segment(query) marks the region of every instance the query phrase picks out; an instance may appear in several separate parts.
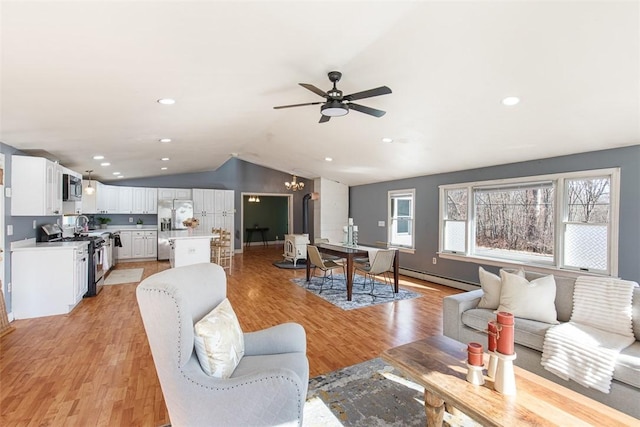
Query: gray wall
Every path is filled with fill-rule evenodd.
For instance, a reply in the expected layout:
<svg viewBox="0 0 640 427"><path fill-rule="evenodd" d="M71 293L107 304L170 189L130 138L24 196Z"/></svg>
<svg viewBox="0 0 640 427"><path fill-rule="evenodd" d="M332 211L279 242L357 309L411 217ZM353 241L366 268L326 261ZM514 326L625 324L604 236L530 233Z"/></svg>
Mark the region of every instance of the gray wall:
<svg viewBox="0 0 640 427"><path fill-rule="evenodd" d="M236 213L234 217L235 234L235 247L240 249L241 235L245 231L240 229L242 224L241 209L242 203L241 192L254 193L293 194L293 225L294 233L302 233L302 200L304 195L313 191L313 181L297 178L305 184L305 191L291 192L285 189L284 182L291 180L291 175L278 171L253 164L237 158L231 158L215 171L211 171L136 179L102 182L109 185L146 187L171 188L198 188L234 190ZM313 213L310 212L310 223L313 223Z"/></svg>
<svg viewBox="0 0 640 427"><path fill-rule="evenodd" d="M621 167L619 235L619 255L618 273L621 278L640 282L640 145L496 166L352 187L350 189L350 215L359 226L359 240L364 242L387 241L386 228L378 227L377 222L381 220L387 221L387 191L412 188L416 189L415 219L416 223L416 254L401 254L402 267L446 278L478 284L478 264L438 258L438 263L433 266L432 261L438 249L439 185L575 171L616 167Z"/></svg>

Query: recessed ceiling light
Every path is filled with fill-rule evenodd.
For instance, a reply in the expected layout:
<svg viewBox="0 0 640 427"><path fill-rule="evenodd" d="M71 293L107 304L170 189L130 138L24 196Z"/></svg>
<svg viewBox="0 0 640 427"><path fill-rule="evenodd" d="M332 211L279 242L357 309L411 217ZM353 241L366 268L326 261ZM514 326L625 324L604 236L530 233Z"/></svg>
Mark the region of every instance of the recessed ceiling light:
<svg viewBox="0 0 640 427"><path fill-rule="evenodd" d="M160 98L162 99L158 99L157 102L164 105L171 105L175 104L176 101L174 99L168 98Z"/></svg>
<svg viewBox="0 0 640 427"><path fill-rule="evenodd" d="M325 157L325 161L330 162L334 160L330 157Z"/></svg>
<svg viewBox="0 0 640 427"><path fill-rule="evenodd" d="M162 167L161 170L166 170L169 168L165 167Z"/></svg>
<svg viewBox="0 0 640 427"><path fill-rule="evenodd" d="M122 173L120 172L113 172L113 175L119 175Z"/></svg>
<svg viewBox="0 0 640 427"><path fill-rule="evenodd" d="M173 140L170 138L163 138L159 140L159 142L166 143L170 142Z"/></svg>
<svg viewBox="0 0 640 427"><path fill-rule="evenodd" d="M104 156L102 155L97 155L93 156L93 159L96 160L100 160L104 159Z"/></svg>
<svg viewBox="0 0 640 427"><path fill-rule="evenodd" d="M123 175L119 175L119 176L116 177L118 178L123 178L124 176Z"/></svg>
<svg viewBox="0 0 640 427"><path fill-rule="evenodd" d="M393 139L388 137L384 137L383 139L382 137L382 142L388 143L392 143L393 141Z"/></svg>
<svg viewBox="0 0 640 427"><path fill-rule="evenodd" d="M171 159L167 157L163 157L165 158L161 158L161 161L168 161Z"/></svg>
<svg viewBox="0 0 640 427"><path fill-rule="evenodd" d="M511 96L510 97L506 97L502 100L502 104L506 106L512 106L517 105L520 101L519 97Z"/></svg>

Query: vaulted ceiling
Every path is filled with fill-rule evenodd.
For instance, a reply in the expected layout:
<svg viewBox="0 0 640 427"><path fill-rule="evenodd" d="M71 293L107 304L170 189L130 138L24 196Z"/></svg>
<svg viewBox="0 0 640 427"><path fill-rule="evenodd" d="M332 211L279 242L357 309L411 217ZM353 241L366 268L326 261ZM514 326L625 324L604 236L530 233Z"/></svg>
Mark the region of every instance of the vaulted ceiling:
<svg viewBox="0 0 640 427"><path fill-rule="evenodd" d="M22 150L44 150L78 173L94 169L94 177L104 181L114 180L113 171L130 178L216 169L231 156L308 178L322 177L353 185L630 145L640 144L640 9L637 1L502 1L448 2L410 1L298 1L294 2L168 1L3 1L1 5L1 85L0 141ZM320 105L274 110L274 106L324 100L298 84L304 82L325 90L332 88L326 74L334 69L344 73L338 87L346 94L387 85L394 93L361 100L357 103L388 112L380 119L356 111L320 124ZM501 101L508 96L520 97L520 104L505 107ZM160 98L175 98L176 104L167 106L156 102ZM104 160L91 159L99 153Z"/></svg>

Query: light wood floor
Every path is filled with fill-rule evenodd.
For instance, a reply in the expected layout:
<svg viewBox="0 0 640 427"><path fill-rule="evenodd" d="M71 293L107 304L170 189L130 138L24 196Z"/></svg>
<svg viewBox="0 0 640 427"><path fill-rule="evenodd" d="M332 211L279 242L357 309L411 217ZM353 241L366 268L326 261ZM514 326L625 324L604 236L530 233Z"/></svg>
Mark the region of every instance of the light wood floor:
<svg viewBox="0 0 640 427"><path fill-rule="evenodd" d="M15 331L0 339L0 426L158 426L169 422L135 298L136 283L108 286L95 298L85 299L68 315L14 321ZM383 350L442 332L442 297L460 292L450 288L401 276L401 286L425 294L422 298L387 303L358 310L343 311L290 282L294 277L304 277L305 270L288 270L275 268L271 263L281 259L282 247L254 246L234 257L233 271L228 277L228 295L244 331L252 331L288 321L301 322L307 333L311 377L377 357ZM169 267L167 262L119 263L117 269L144 267L143 278Z"/></svg>

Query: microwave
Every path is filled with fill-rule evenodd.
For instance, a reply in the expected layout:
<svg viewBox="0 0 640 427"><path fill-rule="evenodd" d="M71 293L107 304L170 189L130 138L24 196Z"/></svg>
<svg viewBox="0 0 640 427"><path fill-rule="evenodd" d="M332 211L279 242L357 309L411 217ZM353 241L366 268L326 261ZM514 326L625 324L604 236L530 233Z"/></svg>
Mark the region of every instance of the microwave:
<svg viewBox="0 0 640 427"><path fill-rule="evenodd" d="M82 179L68 174L63 174L63 192L62 190L63 201L81 201L82 195Z"/></svg>

